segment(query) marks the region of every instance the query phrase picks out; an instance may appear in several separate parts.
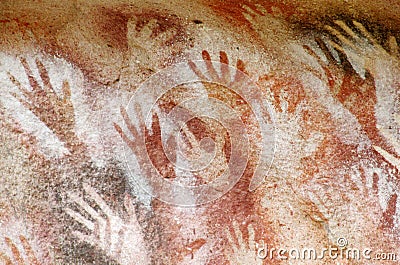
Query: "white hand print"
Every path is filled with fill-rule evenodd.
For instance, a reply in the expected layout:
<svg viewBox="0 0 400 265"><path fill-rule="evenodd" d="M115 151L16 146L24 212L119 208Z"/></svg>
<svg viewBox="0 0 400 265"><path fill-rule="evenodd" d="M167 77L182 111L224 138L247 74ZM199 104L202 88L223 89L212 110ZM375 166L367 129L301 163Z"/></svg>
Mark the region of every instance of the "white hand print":
<svg viewBox="0 0 400 265"><path fill-rule="evenodd" d="M233 253L227 257L231 264L240 265L263 265L263 260L257 257L255 237L255 232L251 223L247 226L249 236L248 241L249 242L245 242L241 231L239 226L237 222L233 222L234 235L233 236L229 230L227 232L227 237L232 249ZM236 240L232 237L235 236Z"/></svg>
<svg viewBox="0 0 400 265"><path fill-rule="evenodd" d="M90 199L94 201L101 210L97 211L93 208L82 198L72 192L68 194L70 199L87 212L94 221L88 219L79 213L69 208L64 209L71 217L91 231L89 235L83 233L79 231L72 232L78 239L102 250L111 258L117 261L121 264L149 264L149 262L140 226L137 220L134 208L130 196L126 195L124 203L127 214L127 220L125 221L115 214L111 209L95 190L87 184L83 184L85 192L90 196Z"/></svg>
<svg viewBox="0 0 400 265"><path fill-rule="evenodd" d="M334 23L340 28L338 29L334 28L328 25L324 27L341 42L339 44L331 40L328 41L334 48L346 54L351 62L363 65L367 71L374 75L376 71L377 62L382 60L391 61L398 58L398 46L395 38L391 36L389 38L390 53L385 50L378 42L367 30L362 24L356 21L353 21L354 28L362 34L357 34L351 27L341 20L338 20ZM340 29L350 37L347 37L339 31Z"/></svg>

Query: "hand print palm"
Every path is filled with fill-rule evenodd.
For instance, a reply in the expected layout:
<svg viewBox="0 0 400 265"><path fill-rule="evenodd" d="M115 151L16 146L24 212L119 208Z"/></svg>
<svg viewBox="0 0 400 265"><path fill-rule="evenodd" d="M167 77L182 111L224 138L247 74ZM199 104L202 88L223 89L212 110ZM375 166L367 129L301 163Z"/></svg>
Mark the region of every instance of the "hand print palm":
<svg viewBox="0 0 400 265"><path fill-rule="evenodd" d="M82 209L89 213L90 219L86 218L78 212L66 207L65 211L75 220L83 225L87 229L92 232L88 235L78 231L72 232L78 239L102 250L111 258L117 261L121 264L132 264L133 261L137 264L148 264L147 253L140 226L137 220L133 204L130 196L126 194L124 204L127 215L126 220L124 220L114 213L111 209L95 190L87 184L84 184L84 190L97 205L101 211L97 211L91 206L85 200L74 193L70 192L68 197Z"/></svg>

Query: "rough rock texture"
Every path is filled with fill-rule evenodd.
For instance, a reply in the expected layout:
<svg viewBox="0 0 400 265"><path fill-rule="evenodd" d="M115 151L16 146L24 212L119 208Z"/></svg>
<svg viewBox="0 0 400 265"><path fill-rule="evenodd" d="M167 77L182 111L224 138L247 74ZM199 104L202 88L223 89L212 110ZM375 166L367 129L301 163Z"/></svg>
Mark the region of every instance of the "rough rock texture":
<svg viewBox="0 0 400 265"><path fill-rule="evenodd" d="M209 0L173 1L37 1L3 0L0 6L0 262L7 264L372 264L395 264L400 258L400 49L400 1L311 1L305 0L235 1Z"/></svg>

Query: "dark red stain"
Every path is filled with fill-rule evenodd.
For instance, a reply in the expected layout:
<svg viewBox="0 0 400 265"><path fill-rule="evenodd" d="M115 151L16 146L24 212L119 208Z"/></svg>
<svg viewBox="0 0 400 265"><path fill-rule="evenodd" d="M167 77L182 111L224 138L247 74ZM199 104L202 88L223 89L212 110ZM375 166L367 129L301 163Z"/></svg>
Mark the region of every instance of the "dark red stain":
<svg viewBox="0 0 400 265"><path fill-rule="evenodd" d="M124 52L128 47L127 37L128 31L127 24L130 18L134 14L130 13L127 13L123 10L117 10L105 7L98 8L98 15L94 17L96 20L96 24L98 31L98 33L110 47L114 47Z"/></svg>

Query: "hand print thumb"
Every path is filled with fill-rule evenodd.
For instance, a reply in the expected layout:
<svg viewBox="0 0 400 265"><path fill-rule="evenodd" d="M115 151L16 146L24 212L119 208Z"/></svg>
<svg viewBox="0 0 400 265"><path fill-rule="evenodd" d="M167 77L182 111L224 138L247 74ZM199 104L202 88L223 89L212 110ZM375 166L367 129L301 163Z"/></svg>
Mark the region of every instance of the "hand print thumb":
<svg viewBox="0 0 400 265"><path fill-rule="evenodd" d="M207 51L203 51L201 60L173 65L155 74L139 86L126 108L121 111L127 128L135 140L131 140L119 125L114 125L124 141L126 164L131 173L131 177L145 192L162 201L176 206L195 206L211 202L219 198L229 191L241 178L248 167L249 159L256 161L249 187L250 192L260 186L271 164L274 153L274 129L271 109L262 96L260 89L244 72L244 63L239 59L235 68L230 66L227 54L220 51L220 62L211 61L211 56ZM256 142L260 146L257 150Z"/></svg>

